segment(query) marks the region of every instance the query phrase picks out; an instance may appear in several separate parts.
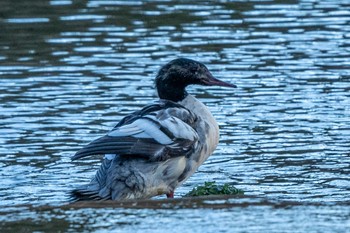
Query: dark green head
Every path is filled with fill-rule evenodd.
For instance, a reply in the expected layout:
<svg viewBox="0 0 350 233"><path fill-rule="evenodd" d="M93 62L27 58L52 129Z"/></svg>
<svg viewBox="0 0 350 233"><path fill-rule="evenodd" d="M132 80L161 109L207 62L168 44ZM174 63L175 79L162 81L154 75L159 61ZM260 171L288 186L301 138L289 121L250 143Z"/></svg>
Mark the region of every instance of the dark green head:
<svg viewBox="0 0 350 233"><path fill-rule="evenodd" d="M209 86L215 86L236 87L235 85L224 82L214 78L205 65L199 62L189 59L183 58L179 58L169 62L160 69L156 77L155 81L158 94L161 99L166 99L174 101L180 101L184 99L187 95L185 88L189 85L195 84Z"/></svg>

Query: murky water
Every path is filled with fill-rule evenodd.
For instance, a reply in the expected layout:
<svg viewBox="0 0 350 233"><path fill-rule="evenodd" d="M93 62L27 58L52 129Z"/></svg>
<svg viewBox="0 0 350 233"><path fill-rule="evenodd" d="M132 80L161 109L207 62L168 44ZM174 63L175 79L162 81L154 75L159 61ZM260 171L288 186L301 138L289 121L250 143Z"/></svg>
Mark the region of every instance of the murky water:
<svg viewBox="0 0 350 233"><path fill-rule="evenodd" d="M350 226L350 4L349 0L249 1L200 1L195 4L188 1L81 1L59 0L46 1L2 0L0 4L0 203L1 210L0 228L10 231L22 229L37 230L73 231L162 232L167 229L173 232L190 228L192 232L229 232L233 229L238 232L345 232ZM209 106L220 124L221 141L217 150L190 180L177 190L178 198L205 181L229 182L244 190L253 204L220 209L125 209L103 208L61 209L68 199L67 192L79 184L88 182L99 165L99 158L88 158L83 161L71 162L70 158L79 148L95 138L104 134L125 115L153 101L156 97L153 87L153 79L158 68L168 61L179 56L195 59L205 63L216 77L237 84L238 89L192 87L188 90ZM295 201L301 205L283 206L264 204L267 199L277 202ZM60 206L51 210L39 208L44 205Z"/></svg>

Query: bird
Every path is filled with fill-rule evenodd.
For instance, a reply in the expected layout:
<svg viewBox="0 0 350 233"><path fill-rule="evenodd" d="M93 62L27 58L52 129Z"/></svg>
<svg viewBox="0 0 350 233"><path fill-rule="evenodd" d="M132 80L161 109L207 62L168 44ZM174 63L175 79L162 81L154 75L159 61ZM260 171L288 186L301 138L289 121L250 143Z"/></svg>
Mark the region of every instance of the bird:
<svg viewBox="0 0 350 233"><path fill-rule="evenodd" d="M190 85L217 86L233 88L237 86L215 78L203 63L187 58L175 58L160 68L155 79L155 86L159 99L143 108L128 115L121 119L117 125L105 135L91 142L75 153L71 160L81 159L93 155L104 155L100 166L91 182L71 190L72 197L77 201L88 200L115 200L146 199L165 194L167 198L174 198L175 189L183 184L215 150L219 141L219 129L218 124L208 108L196 98L187 92L186 87Z"/></svg>

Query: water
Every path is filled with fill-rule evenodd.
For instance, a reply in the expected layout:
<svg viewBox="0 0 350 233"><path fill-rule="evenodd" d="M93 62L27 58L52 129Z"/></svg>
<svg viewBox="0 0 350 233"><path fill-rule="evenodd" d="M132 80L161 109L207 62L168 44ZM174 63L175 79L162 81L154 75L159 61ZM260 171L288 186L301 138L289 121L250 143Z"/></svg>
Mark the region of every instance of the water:
<svg viewBox="0 0 350 233"><path fill-rule="evenodd" d="M252 1L202 1L195 5L186 1L78 1L62 0L42 1L0 1L0 189L0 228L9 232L26 229L30 231L72 231L157 232L187 230L198 232L344 232L350 227L350 45L350 4L348 0ZM160 66L179 56L195 59L205 63L216 77L237 85L238 89L192 87L188 90L209 106L220 124L221 140L217 150L192 178L176 191L178 198L205 181L215 181L220 184L228 182L245 191L247 197L229 200L235 205L224 208L190 208L179 205L172 208L64 208L68 201L68 191L80 184L88 182L99 165L99 158L89 158L75 162L70 162L70 156L89 141L104 134L125 115L153 101L156 97L153 87L153 79ZM285 202L294 204L278 205Z"/></svg>

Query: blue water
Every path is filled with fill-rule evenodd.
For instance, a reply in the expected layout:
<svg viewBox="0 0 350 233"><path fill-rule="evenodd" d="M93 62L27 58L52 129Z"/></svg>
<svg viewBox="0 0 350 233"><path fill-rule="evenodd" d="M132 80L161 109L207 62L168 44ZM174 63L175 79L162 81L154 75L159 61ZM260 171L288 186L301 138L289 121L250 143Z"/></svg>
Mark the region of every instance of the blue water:
<svg viewBox="0 0 350 233"><path fill-rule="evenodd" d="M316 1L312 0L286 1L202 1L196 4L185 1L46 1L5 0L0 3L0 202L1 209L0 228L4 231L24 230L35 231L74 231L81 230L97 232L157 232L187 230L194 232L344 232L350 227L350 53L350 2L345 0ZM100 158L87 158L81 161L71 162L70 157L80 148L96 137L103 135L125 115L140 108L156 99L153 82L157 70L168 61L180 56L204 62L215 76L239 86L235 89L192 87L188 90L209 106L220 125L221 139L216 151L183 186L177 190L176 197L180 198L194 187L208 181L215 181L220 184L230 183L243 190L253 203L296 201L299 205L277 207L270 204L255 204L218 209L196 208L164 209L92 208L64 208L68 201L68 192L78 185L88 182L99 165ZM56 206L45 209L45 205Z"/></svg>

